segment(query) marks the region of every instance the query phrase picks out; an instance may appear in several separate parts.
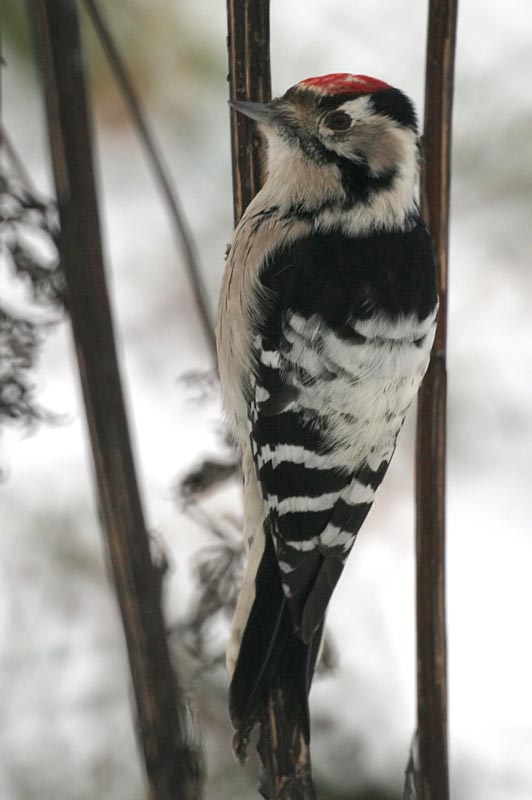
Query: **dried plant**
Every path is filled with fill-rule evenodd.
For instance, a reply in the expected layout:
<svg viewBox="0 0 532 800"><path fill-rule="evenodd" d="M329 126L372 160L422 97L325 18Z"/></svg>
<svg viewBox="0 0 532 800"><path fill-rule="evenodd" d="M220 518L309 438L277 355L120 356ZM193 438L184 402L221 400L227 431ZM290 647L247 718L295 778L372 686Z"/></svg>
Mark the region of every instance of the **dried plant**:
<svg viewBox="0 0 532 800"><path fill-rule="evenodd" d="M234 612L244 565L244 551L241 534L241 520L236 516L228 514L217 520L207 509L205 501L238 472L237 460L223 461L215 457L208 457L201 464L192 466L177 483L174 490L177 503L182 511L212 537L213 543L201 549L197 554L192 565L192 571L196 589L194 604L186 616L171 632L174 640L184 647L193 662L195 671L199 673L222 664L224 660L224 648L222 644L214 653L208 644L211 640L209 634L214 624L221 619L230 619Z"/></svg>
<svg viewBox="0 0 532 800"><path fill-rule="evenodd" d="M201 520L203 527L207 527L217 537L218 541L200 550L194 561L192 572L195 585L195 600L187 616L172 630L172 638L184 647L193 664L196 675L222 665L225 659L225 648L222 638L213 637L212 632L216 625L223 621L227 624L234 612L243 570L244 556L243 548L232 533L215 527L211 518L203 511L198 514L199 509L195 504L188 507L188 513L197 520ZM229 527L231 520L225 520Z"/></svg>
<svg viewBox="0 0 532 800"><path fill-rule="evenodd" d="M54 415L42 408L35 400L32 376L45 336L62 317L66 304L65 282L58 255L57 242L59 233L55 205L38 197L5 171L0 170L0 252L2 260L12 277L26 285L31 303L39 307L38 312L15 310L4 302L0 303L0 424L17 422L28 426L40 421L57 419ZM43 320L42 309L53 312Z"/></svg>

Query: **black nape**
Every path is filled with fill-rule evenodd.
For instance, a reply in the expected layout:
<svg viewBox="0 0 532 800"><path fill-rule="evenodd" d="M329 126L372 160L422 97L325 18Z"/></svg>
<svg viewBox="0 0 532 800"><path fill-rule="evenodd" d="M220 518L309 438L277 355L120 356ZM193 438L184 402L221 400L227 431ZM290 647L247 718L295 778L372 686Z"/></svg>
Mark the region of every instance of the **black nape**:
<svg viewBox="0 0 532 800"><path fill-rule="evenodd" d="M411 128L416 134L418 129L417 116L413 104L406 95L399 90L391 87L390 89L382 90L372 95L371 99L372 105L375 111L380 114L385 115L404 127Z"/></svg>

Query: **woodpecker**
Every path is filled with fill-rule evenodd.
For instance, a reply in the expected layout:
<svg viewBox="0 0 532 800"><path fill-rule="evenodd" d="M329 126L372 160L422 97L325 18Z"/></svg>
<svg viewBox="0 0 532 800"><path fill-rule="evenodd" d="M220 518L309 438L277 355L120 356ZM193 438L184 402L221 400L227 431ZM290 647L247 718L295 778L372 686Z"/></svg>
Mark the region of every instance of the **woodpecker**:
<svg viewBox="0 0 532 800"><path fill-rule="evenodd" d="M244 488L244 536L249 559L236 609L227 656L231 679L229 708L238 735L246 737L257 721L258 710L269 688L284 687L307 741L309 734L307 698L320 645L327 605L390 462L402 424L427 368L435 332L438 301L435 260L430 236L421 218L417 200L419 145L416 111L404 92L370 76L335 73L303 80L269 103L231 102L233 108L256 121L266 144L265 181L236 228L223 277L217 328L219 367L226 416L241 451Z"/></svg>

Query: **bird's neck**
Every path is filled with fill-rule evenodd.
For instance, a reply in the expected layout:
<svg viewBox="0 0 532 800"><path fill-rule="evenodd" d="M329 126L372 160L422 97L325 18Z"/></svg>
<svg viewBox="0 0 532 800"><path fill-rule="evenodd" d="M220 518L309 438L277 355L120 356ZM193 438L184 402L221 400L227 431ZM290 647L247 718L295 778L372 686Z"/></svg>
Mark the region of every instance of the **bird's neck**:
<svg viewBox="0 0 532 800"><path fill-rule="evenodd" d="M266 179L260 193L262 202L269 206L278 206L281 213L311 220L316 229L325 231L335 227L353 235L360 235L376 229L400 230L406 227L417 209L417 180L418 176L417 153L414 147L405 152L402 161L392 169L388 168L379 172L361 164L350 162L346 159L336 159L329 162L315 161L296 148L276 137L269 140Z"/></svg>

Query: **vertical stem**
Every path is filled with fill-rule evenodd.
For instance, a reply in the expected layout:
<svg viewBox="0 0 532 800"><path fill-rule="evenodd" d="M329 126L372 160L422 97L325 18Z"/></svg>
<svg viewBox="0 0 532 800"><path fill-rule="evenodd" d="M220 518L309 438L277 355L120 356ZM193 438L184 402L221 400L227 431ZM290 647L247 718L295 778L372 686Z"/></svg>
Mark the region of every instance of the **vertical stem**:
<svg viewBox="0 0 532 800"><path fill-rule="evenodd" d="M251 100L257 102L268 102L271 98L271 82L269 44L269 0L227 0L228 20L229 92L231 100ZM231 132L234 210L235 226L240 219L245 209L261 186L261 140L254 122L231 109Z"/></svg>
<svg viewBox="0 0 532 800"><path fill-rule="evenodd" d="M186 740L186 710L181 689L171 664L161 606L161 573L152 562L129 436L114 339L112 318L104 271L98 208L92 161L91 135L83 70L83 59L76 2L69 0L29 0L41 57L52 157L61 228L59 247L66 278L69 306L97 482L98 498L122 617L136 700L138 731L144 754L150 800L197 800L201 795L201 771L198 755Z"/></svg>
<svg viewBox="0 0 532 800"><path fill-rule="evenodd" d="M263 767L260 789L262 795L269 800L314 800L315 793L312 781L310 751L303 731L294 728L287 722L295 716L287 712L293 702L281 689L269 691L261 711L261 728L258 748ZM269 0L227 0L228 20L228 44L230 99L266 102L271 99L271 86L269 44ZM236 226L249 202L261 187L261 140L254 123L243 115L231 110L231 116L234 216Z"/></svg>
<svg viewBox="0 0 532 800"><path fill-rule="evenodd" d="M451 137L454 61L456 34L457 0L430 0L427 45L424 137L425 164L422 174L422 211L432 235L438 263L440 300L438 324L431 361L419 395L418 414L416 477L417 623L418 740L419 746L419 765L418 790L419 800L449 800L447 724L447 669L445 600L446 378L447 296Z"/></svg>
<svg viewBox="0 0 532 800"><path fill-rule="evenodd" d="M261 712L260 738L257 747L263 768L261 778L260 791L265 800L317 800L312 778L310 746L303 732L295 725L289 725L287 721L294 718L293 707L297 700L281 689L273 689L268 694Z"/></svg>

